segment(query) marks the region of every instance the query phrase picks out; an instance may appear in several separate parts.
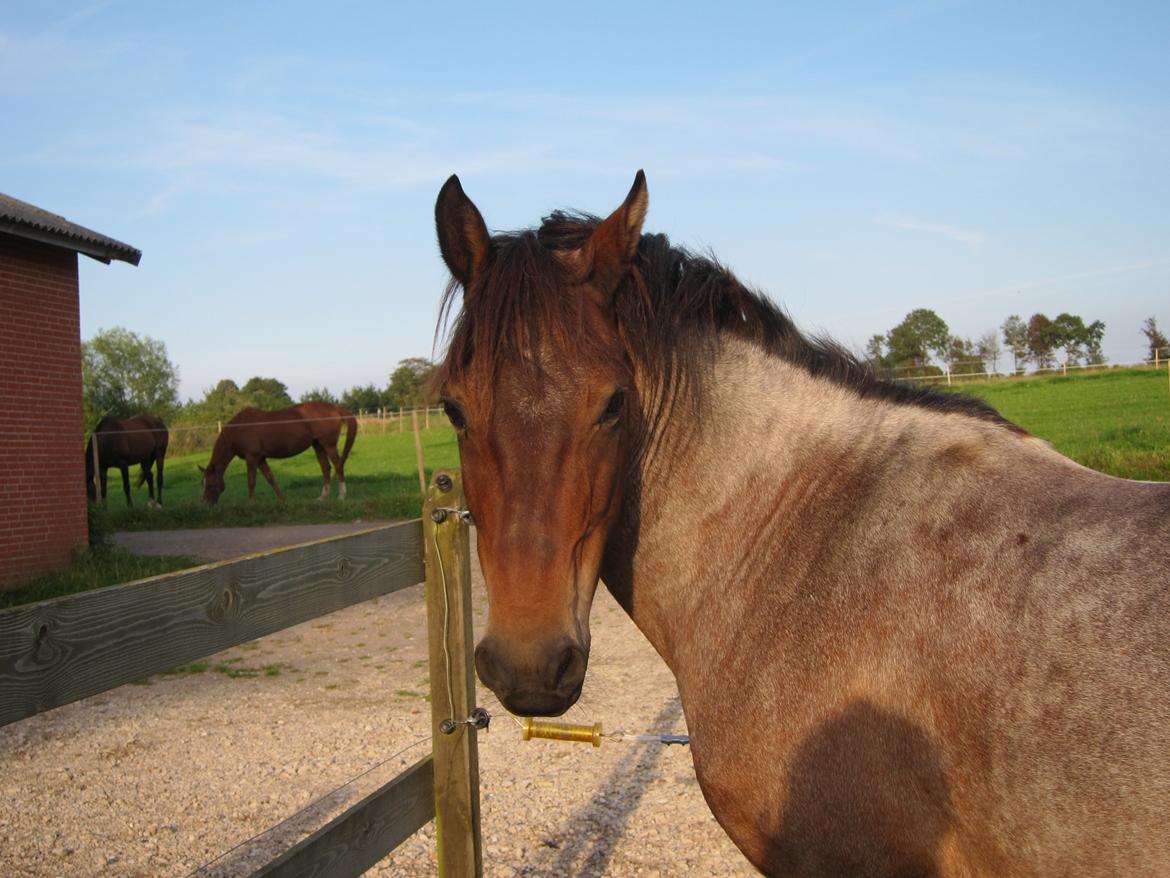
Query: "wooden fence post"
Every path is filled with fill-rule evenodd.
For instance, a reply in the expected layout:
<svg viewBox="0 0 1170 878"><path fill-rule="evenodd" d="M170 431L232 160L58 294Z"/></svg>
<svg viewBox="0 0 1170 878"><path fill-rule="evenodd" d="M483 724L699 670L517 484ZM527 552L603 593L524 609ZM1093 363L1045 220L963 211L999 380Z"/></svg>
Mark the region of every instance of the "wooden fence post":
<svg viewBox="0 0 1170 878"><path fill-rule="evenodd" d="M427 605L438 873L443 878L477 878L482 875L477 729L466 722L475 706L475 681L473 667L473 635L471 611L469 527L454 510L462 510L464 501L459 470L437 471L423 507L423 531L426 565L425 589ZM445 721L455 720L454 731L444 732Z"/></svg>
<svg viewBox="0 0 1170 878"><path fill-rule="evenodd" d="M100 468L98 438L95 430L91 435L92 452L93 460L94 474L93 479L95 500L99 502L103 499L100 492Z"/></svg>
<svg viewBox="0 0 1170 878"><path fill-rule="evenodd" d="M401 405L398 410L398 414L399 432L404 432L404 421L403 408Z"/></svg>
<svg viewBox="0 0 1170 878"><path fill-rule="evenodd" d="M416 462L420 487L420 493L425 500L427 496L427 489L425 473L424 460L417 414L417 410L412 410L412 423L416 454Z"/></svg>

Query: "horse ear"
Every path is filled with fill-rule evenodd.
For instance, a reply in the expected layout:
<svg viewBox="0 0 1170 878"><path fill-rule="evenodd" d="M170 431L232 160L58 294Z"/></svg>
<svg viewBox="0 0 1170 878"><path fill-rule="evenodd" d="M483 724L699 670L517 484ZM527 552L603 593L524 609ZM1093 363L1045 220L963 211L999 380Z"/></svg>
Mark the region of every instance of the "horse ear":
<svg viewBox="0 0 1170 878"><path fill-rule="evenodd" d="M607 293L612 292L632 264L641 236L641 230L648 207L648 192L644 171L638 170L632 187L622 205L598 225L587 242L581 249L566 255L567 260L585 280L591 279Z"/></svg>
<svg viewBox="0 0 1170 878"><path fill-rule="evenodd" d="M464 192L457 176L452 175L440 190L435 207L436 226L441 254L450 271L466 292L485 266L491 251L491 239L485 223L479 211Z"/></svg>

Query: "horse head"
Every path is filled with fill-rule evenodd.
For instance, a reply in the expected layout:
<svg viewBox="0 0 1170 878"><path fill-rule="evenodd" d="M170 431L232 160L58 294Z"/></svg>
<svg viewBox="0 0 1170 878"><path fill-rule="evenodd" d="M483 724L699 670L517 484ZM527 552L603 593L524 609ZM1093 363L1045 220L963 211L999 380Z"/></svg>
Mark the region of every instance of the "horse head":
<svg viewBox="0 0 1170 878"><path fill-rule="evenodd" d="M225 489L224 474L223 470L216 467L212 464L206 468L196 465L201 474L202 492L201 496L202 502L208 505L215 505Z"/></svg>
<svg viewBox="0 0 1170 878"><path fill-rule="evenodd" d="M474 653L478 675L511 712L527 715L560 715L578 699L584 679L590 644L588 618L608 537L618 519L638 408L631 364L610 307L615 291L631 271L648 202L644 175L640 171L625 202L605 221L574 224L576 232L554 242L533 231L491 238L481 215L453 175L442 188L435 207L440 251L453 277L447 300L458 287L463 289L463 307L436 379L443 405L458 435L467 503L477 525L479 556L489 595L488 625Z"/></svg>

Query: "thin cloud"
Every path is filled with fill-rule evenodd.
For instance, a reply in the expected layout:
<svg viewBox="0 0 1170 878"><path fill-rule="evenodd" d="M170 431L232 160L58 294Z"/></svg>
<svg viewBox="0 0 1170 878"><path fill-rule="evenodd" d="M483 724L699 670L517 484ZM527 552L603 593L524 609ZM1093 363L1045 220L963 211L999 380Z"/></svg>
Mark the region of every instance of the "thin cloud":
<svg viewBox="0 0 1170 878"><path fill-rule="evenodd" d="M889 217L884 220L888 225L905 230L922 232L944 236L957 242L973 246L983 243L988 237L978 230L968 229L947 224L924 221L905 217Z"/></svg>

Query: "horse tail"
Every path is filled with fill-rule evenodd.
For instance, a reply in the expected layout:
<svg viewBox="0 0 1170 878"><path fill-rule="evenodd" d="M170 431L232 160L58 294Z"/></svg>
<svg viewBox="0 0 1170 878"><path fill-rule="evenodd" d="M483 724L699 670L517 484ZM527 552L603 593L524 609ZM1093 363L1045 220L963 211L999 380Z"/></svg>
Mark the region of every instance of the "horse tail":
<svg viewBox="0 0 1170 878"><path fill-rule="evenodd" d="M346 461L355 440L358 427L357 419L346 411L343 419L347 429L346 441L340 457L343 466Z"/></svg>

